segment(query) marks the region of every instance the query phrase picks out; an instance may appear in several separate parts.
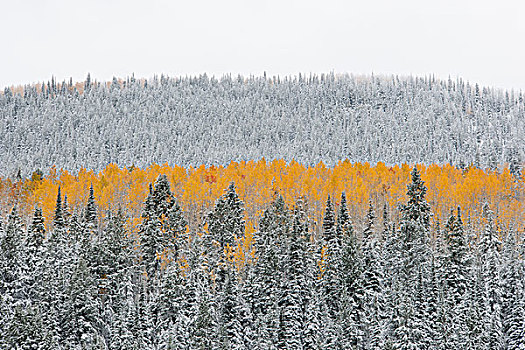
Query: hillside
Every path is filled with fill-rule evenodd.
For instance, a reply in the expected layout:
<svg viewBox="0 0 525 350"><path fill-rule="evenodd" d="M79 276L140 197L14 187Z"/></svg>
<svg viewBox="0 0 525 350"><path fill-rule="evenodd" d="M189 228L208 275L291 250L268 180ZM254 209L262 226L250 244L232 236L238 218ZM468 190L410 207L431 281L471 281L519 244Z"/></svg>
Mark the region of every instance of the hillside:
<svg viewBox="0 0 525 350"><path fill-rule="evenodd" d="M415 78L388 78L325 75L293 78L194 77L115 80L111 83L51 83L5 90L0 96L0 349L195 349L263 350L272 349L523 349L525 345L525 177L521 170L525 147L524 95L457 82Z"/></svg>
<svg viewBox="0 0 525 350"><path fill-rule="evenodd" d="M267 159L295 160L306 165L314 165L321 161L330 166L341 160L379 162L389 164L412 163L468 165L494 169L508 163L515 172L525 158L525 103L523 94L480 87L463 81L440 81L429 78L358 78L348 75L297 76L280 78L227 76L219 79L204 75L197 77L175 78L162 77L146 80L124 79L102 84L87 79L81 89L78 84L49 82L40 87L26 86L14 93L7 88L0 99L0 174L29 176L36 169L48 170L52 165L72 171L84 168L100 170L110 163L126 166L146 167L153 163L186 166L205 164L225 165L232 161Z"/></svg>

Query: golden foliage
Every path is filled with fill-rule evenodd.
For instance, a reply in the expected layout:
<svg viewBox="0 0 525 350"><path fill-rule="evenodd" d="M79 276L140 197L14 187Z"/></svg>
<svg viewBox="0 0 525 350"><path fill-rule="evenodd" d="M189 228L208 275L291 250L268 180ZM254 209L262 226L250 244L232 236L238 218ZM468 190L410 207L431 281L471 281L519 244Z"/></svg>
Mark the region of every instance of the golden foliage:
<svg viewBox="0 0 525 350"><path fill-rule="evenodd" d="M247 252L242 261L252 259L251 247L256 222L276 192L280 192L291 207L297 198L305 195L309 204L309 214L315 231L320 228L327 195L338 199L342 191L346 192L350 215L359 224L365 216L370 200L378 210L386 203L397 221L397 205L406 201L406 187L410 180L411 166L406 164L391 166L379 163L372 167L369 163L352 163L344 161L331 168L320 163L312 167L305 166L294 161L287 163L282 160L262 161L232 162L227 166L195 167L187 168L156 164L144 169L135 167L121 168L112 163L99 173L84 169L75 174L52 168L47 176L24 180L0 179L0 193L4 212L16 202L24 215L30 216L35 205L40 205L49 225L53 216L58 186L67 197L71 209L83 207L87 200L90 185L93 184L99 214L102 218L108 209L115 209L119 206L127 210L132 225L139 222L142 206L148 191L148 185L156 180L159 174L165 174L170 182L172 190L187 215L191 230L199 226L203 217L230 182L234 180L240 198L245 202L247 227L245 236L235 249ZM427 198L434 214L433 221L445 222L452 208L461 206L464 220L474 226L481 224L481 207L487 201L495 213L498 225L505 227L510 225L521 231L525 222L525 198L524 181L513 177L507 168L501 173L489 172L474 168L462 170L449 165L417 165L428 189Z"/></svg>

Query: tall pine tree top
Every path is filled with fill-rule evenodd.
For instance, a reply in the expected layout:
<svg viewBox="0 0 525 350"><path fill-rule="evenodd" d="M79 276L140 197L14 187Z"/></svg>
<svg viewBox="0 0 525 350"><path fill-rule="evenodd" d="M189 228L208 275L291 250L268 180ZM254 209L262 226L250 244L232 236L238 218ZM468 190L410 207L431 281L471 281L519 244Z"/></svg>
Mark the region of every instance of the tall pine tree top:
<svg viewBox="0 0 525 350"><path fill-rule="evenodd" d="M407 204L402 206L401 209L402 216L401 225L402 241L406 244L410 246L417 241L421 244L427 243L428 234L430 227L430 207L425 198L427 189L424 183L421 179L420 174L415 166L411 174L412 182L407 186L408 190L407 192L408 200Z"/></svg>
<svg viewBox="0 0 525 350"><path fill-rule="evenodd" d="M61 187L59 185L58 190L54 215L54 219L53 223L56 230L57 229L63 228L65 223L64 220L62 205L61 191Z"/></svg>
<svg viewBox="0 0 525 350"><path fill-rule="evenodd" d="M93 185L91 184L89 192L89 195L85 211L85 215L84 219L87 224L96 224L97 216L94 194Z"/></svg>
<svg viewBox="0 0 525 350"><path fill-rule="evenodd" d="M210 212L207 218L208 228L211 235L223 247L227 245L232 246L235 240L235 238L240 237L244 234L245 223L244 218L244 204L237 195L234 182L232 182L221 197L217 199L214 209Z"/></svg>
<svg viewBox="0 0 525 350"><path fill-rule="evenodd" d="M167 217L170 210L175 203L175 199L171 191L169 182L165 174L161 174L157 179L154 185L154 190L152 195L152 199L155 209L155 214L159 217L163 215Z"/></svg>
<svg viewBox="0 0 525 350"><path fill-rule="evenodd" d="M35 247L40 247L45 239L45 229L44 220L41 208L37 206L35 209L32 221L29 230L28 245Z"/></svg>
<svg viewBox="0 0 525 350"><path fill-rule="evenodd" d="M408 203L400 208L402 216L400 227L397 237L399 251L401 259L400 264L397 264L402 271L401 275L405 278L407 285L413 285L414 280L417 276L417 272L424 269L429 260L430 249L429 245L430 219L430 207L425 198L427 189L420 177L419 172L415 166L412 172L412 182L407 186Z"/></svg>
<svg viewBox="0 0 525 350"><path fill-rule="evenodd" d="M424 183L421 179L420 174L415 166L411 174L412 182L406 187L408 188L407 195L409 199L407 204L402 207L403 219L405 221L411 221L415 223L420 227L428 231L430 224L430 207L425 198L427 189Z"/></svg>

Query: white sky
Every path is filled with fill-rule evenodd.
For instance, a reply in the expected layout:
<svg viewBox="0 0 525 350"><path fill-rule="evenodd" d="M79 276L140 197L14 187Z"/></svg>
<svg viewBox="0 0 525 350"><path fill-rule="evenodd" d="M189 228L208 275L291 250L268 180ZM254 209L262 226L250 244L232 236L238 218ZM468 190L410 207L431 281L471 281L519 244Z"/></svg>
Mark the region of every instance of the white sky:
<svg viewBox="0 0 525 350"><path fill-rule="evenodd" d="M268 75L327 72L365 74L435 75L442 78L459 76L484 85L525 90L525 0L495 0L345 0L193 0L179 1L143 0L0 0L0 23L2 30L0 41L0 87L49 80L53 74L59 81L71 77L76 81L84 80L89 71L95 80L102 81L135 73L136 77L148 77L163 73L173 76L206 73L219 76L225 73L261 75L265 70Z"/></svg>

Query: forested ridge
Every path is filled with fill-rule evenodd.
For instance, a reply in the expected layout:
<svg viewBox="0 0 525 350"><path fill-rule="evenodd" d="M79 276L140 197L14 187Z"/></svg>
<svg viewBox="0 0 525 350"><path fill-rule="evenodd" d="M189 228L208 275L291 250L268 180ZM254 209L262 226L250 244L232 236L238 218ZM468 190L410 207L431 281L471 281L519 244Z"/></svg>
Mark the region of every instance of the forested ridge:
<svg viewBox="0 0 525 350"><path fill-rule="evenodd" d="M102 84L88 77L81 83L55 81L6 89L0 95L0 349L461 349L525 349L525 179L522 169L525 158L525 98L523 93L482 87L460 80L408 77L365 77L327 74L289 77L156 77L147 80L131 77Z"/></svg>
<svg viewBox="0 0 525 350"><path fill-rule="evenodd" d="M44 218L41 207L37 206L27 226L15 203L0 227L0 348L39 349L444 349L521 349L525 344L525 305L523 228L518 228L519 220L504 222L493 211L494 203L483 202L480 217L475 220L458 207L451 206L445 221L435 217L429 202L428 183L422 180L420 171L414 167L409 173L402 201L394 206L370 196L364 214L354 210L355 205L344 190L323 196L322 220L315 226L309 197L299 192L291 204L283 197L284 189L276 189L250 230L246 221L248 204L241 199L236 182L226 184L196 225L189 225L192 218L171 189L178 186L161 174L150 185L141 207L140 218L132 221L127 207L117 205L103 209L97 204L95 186L88 186L82 205L70 206L62 186L65 182L57 181L53 213ZM507 171L512 183L520 185L520 180Z"/></svg>
<svg viewBox="0 0 525 350"><path fill-rule="evenodd" d="M51 166L76 171L85 168L99 171L110 163L125 166L148 167L153 163L185 166L225 165L232 161L268 160L281 159L312 165L322 162L331 167L344 158L354 162L383 162L389 165L405 163L450 164L462 167L472 165L481 168L500 169L503 164L510 164L512 173L525 159L525 102L522 92L507 91L484 87L461 80L437 80L432 77L356 77L348 75L323 74L285 77L210 77L206 75L175 78L162 76L142 81L133 77L108 83L95 82L89 77L81 84L52 80L39 86L25 86L18 89L6 89L0 97L0 174L12 177L20 171L22 176L28 176L38 168L48 173Z"/></svg>

